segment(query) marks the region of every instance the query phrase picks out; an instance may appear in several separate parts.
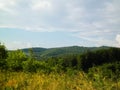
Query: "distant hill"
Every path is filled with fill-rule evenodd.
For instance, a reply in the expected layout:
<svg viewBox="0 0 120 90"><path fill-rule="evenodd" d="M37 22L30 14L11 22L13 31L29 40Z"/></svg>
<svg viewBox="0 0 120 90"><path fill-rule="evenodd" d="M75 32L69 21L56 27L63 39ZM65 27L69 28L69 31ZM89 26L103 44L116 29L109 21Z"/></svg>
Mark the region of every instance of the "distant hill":
<svg viewBox="0 0 120 90"><path fill-rule="evenodd" d="M92 51L102 49L106 49L111 48L106 46L96 47L90 47L76 46L68 46L70 47L66 47L52 48L38 48L40 47L34 48L36 47L32 48L35 58L36 57L37 58L52 57L60 56L65 55L75 54L79 54L84 53L88 51ZM29 49L31 48L26 48L21 50L27 54L29 53Z"/></svg>
<svg viewBox="0 0 120 90"><path fill-rule="evenodd" d="M32 48L33 52L37 54L37 53L40 54L42 52L48 50L46 48L34 47ZM26 48L21 50L24 51L22 52L29 53L29 49L32 49L30 48Z"/></svg>

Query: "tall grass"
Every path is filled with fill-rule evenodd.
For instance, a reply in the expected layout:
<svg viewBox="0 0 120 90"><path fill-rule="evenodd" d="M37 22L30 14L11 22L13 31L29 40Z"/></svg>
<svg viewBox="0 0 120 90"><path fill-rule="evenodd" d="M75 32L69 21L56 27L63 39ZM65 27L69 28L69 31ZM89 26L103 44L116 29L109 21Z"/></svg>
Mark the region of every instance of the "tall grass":
<svg viewBox="0 0 120 90"><path fill-rule="evenodd" d="M79 72L75 75L71 75L71 76L67 74L63 73L57 74L59 73L54 73L46 74L38 72L39 73L33 73L17 72L0 72L0 90L114 90L118 89L120 90L120 81L117 83L116 83L110 79L102 78L100 78L100 76L96 74L94 81L93 79L89 79L85 73L83 72Z"/></svg>

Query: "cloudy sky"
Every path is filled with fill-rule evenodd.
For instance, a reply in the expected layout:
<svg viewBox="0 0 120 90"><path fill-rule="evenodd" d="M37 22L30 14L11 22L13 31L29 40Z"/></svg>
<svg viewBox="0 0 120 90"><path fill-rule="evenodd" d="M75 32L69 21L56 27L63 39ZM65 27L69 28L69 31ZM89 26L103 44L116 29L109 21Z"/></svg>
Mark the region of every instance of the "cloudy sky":
<svg viewBox="0 0 120 90"><path fill-rule="evenodd" d="M84 46L103 46L101 45L120 47L120 0L0 0L0 42L4 43L6 45L7 49L15 49L29 47L44 47L48 48L52 47L73 46L73 45Z"/></svg>

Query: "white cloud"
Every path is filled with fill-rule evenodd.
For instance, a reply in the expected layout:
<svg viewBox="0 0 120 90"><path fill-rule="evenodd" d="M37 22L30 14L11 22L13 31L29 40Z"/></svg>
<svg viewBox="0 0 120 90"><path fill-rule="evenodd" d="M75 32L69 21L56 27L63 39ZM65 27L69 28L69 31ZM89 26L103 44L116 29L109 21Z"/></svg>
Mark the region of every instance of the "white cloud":
<svg viewBox="0 0 120 90"><path fill-rule="evenodd" d="M23 48L27 48L32 47L32 44L29 42L24 42L18 41L14 41L12 42L7 42L5 43L6 47L10 50L14 50Z"/></svg>
<svg viewBox="0 0 120 90"><path fill-rule="evenodd" d="M76 3L71 3L73 2L69 3L66 5L66 6L68 14L69 15L65 18L73 22L75 21L75 22L80 20L80 19L85 17L86 13L85 8L84 7L76 6Z"/></svg>
<svg viewBox="0 0 120 90"><path fill-rule="evenodd" d="M116 42L117 40L119 47L120 45L120 34L117 34L116 38Z"/></svg>
<svg viewBox="0 0 120 90"><path fill-rule="evenodd" d="M11 1L7 0L0 0L0 11L4 11L10 14L14 14L14 12L12 8L16 5L16 0L9 0Z"/></svg>
<svg viewBox="0 0 120 90"><path fill-rule="evenodd" d="M82 38L89 41L94 42L94 41L99 44L100 44L100 42L104 44L113 42L115 36L119 33L120 33L119 28L120 30L120 7L119 9L120 1L118 0L98 0L100 1L94 0L46 0L0 0L0 28L6 28L4 27L11 28L18 28L24 30L36 32L55 32L53 31L71 32L75 37Z"/></svg>
<svg viewBox="0 0 120 90"><path fill-rule="evenodd" d="M43 1L39 0L40 1L35 2L37 1L33 1L32 9L35 10L50 10L52 7L52 3L51 5L50 1L44 0Z"/></svg>

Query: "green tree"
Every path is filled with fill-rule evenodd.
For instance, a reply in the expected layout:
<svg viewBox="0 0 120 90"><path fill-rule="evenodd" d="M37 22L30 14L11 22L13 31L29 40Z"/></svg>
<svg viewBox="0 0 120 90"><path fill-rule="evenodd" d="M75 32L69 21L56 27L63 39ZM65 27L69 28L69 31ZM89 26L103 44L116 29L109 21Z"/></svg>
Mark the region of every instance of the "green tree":
<svg viewBox="0 0 120 90"><path fill-rule="evenodd" d="M29 55L28 53L29 59L28 57L27 61L23 62L23 67L24 71L32 72L36 72L37 70L40 66L38 62L39 61L36 61L34 57L33 50L31 47L29 50Z"/></svg>
<svg viewBox="0 0 120 90"><path fill-rule="evenodd" d="M0 59L6 59L7 57L7 51L5 47L5 46L0 43Z"/></svg>
<svg viewBox="0 0 120 90"><path fill-rule="evenodd" d="M5 47L5 46L0 43L0 69L5 69L6 67L6 61L7 55L7 51Z"/></svg>
<svg viewBox="0 0 120 90"><path fill-rule="evenodd" d="M22 70L23 69L22 66L23 61L26 61L27 59L27 57L24 52L20 50L15 50L17 51L12 51L8 53L7 63L10 69L16 71Z"/></svg>
<svg viewBox="0 0 120 90"><path fill-rule="evenodd" d="M118 48L112 48L108 49L103 49L91 52L91 51L81 55L80 57L81 61L81 68L85 71L86 71L90 68L94 66L103 65L101 64L107 63L111 63L115 62L120 61L120 49Z"/></svg>

